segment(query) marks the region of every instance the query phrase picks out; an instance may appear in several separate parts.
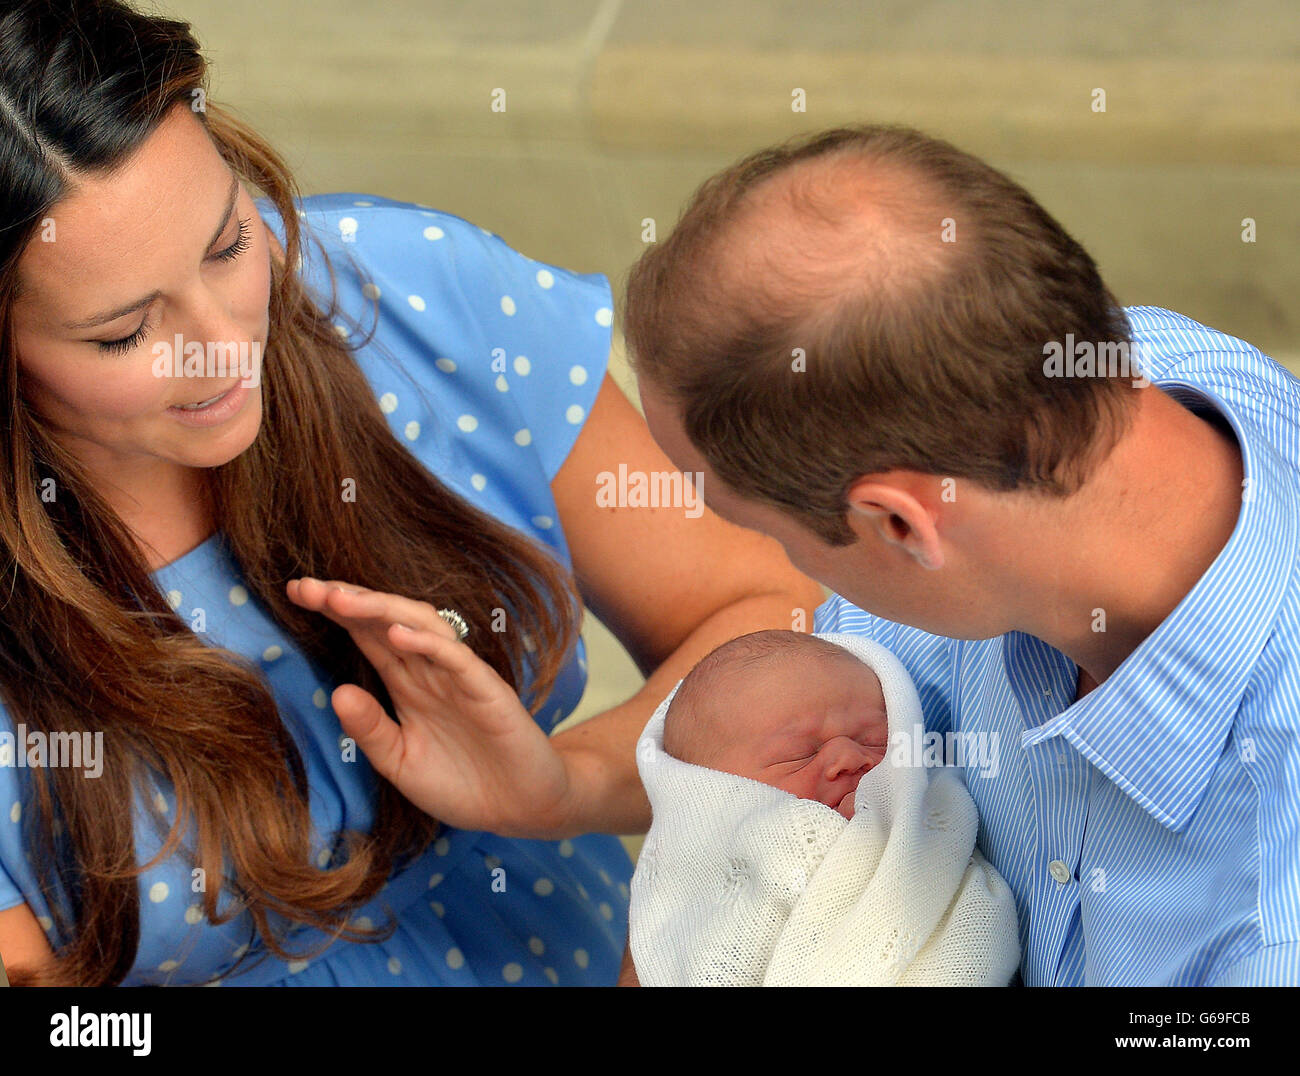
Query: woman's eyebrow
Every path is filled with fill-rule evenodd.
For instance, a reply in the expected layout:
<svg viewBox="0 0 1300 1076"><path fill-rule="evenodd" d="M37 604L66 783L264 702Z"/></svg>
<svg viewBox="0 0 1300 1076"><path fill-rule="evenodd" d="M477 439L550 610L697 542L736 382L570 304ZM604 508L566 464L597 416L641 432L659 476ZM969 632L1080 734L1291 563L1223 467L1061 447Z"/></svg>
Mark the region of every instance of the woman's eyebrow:
<svg viewBox="0 0 1300 1076"><path fill-rule="evenodd" d="M109 311L99 313L86 319L65 323L65 329L76 330L90 328L119 318L142 309L154 302L161 293L156 290L141 298ZM204 250L208 249L216 244L228 224L238 197L239 187L238 176L231 170L231 183L226 206L219 224Z"/></svg>

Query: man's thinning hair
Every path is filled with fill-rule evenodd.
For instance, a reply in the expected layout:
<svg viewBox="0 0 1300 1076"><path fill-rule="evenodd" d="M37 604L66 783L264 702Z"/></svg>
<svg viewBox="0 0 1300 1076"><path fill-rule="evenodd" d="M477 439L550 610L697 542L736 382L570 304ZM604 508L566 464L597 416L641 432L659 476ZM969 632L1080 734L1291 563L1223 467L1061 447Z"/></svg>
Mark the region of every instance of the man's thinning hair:
<svg viewBox="0 0 1300 1076"><path fill-rule="evenodd" d="M1129 424L1132 376L1050 377L1044 373L1045 346L1066 340L1131 347L1131 328L1089 255L1021 186L969 154L909 128L858 126L830 130L755 153L702 184L669 237L648 249L630 273L624 326L633 368L679 408L686 434L720 480L738 495L782 509L833 546L850 544L856 537L845 521L848 490L858 477L898 469L971 480L988 489L1065 496L1075 492Z"/></svg>

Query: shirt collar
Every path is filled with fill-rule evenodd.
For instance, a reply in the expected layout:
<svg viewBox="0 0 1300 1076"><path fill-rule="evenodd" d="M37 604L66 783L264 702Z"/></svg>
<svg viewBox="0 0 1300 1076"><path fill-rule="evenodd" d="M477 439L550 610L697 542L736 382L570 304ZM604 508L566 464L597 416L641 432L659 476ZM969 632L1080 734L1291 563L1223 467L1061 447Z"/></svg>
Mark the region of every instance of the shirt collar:
<svg viewBox="0 0 1300 1076"><path fill-rule="evenodd" d="M1060 735L1162 825L1179 832L1190 820L1207 788L1259 656L1272 631L1296 560L1300 499L1292 467L1252 423L1243 420L1232 404L1203 386L1179 380L1161 381L1159 386L1184 405L1212 405L1228 419L1242 449L1244 481L1242 510L1229 540L1203 576L1154 632L1097 688L1058 716L1021 735L1025 747Z"/></svg>

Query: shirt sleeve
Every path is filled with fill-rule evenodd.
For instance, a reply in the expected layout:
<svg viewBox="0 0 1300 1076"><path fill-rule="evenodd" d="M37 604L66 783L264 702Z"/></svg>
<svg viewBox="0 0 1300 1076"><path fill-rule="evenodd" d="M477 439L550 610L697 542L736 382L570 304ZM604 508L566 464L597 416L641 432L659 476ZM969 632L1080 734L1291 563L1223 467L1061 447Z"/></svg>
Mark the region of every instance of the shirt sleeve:
<svg viewBox="0 0 1300 1076"><path fill-rule="evenodd" d="M601 273L581 274L525 256L496 235L454 215L381 197L339 194L304 199L301 216L315 242L304 244L302 276L321 298L330 294L329 267L333 268L341 305L366 329L370 304L378 315L379 341L413 368L422 383L438 385L460 432L473 433L483 424L535 454L549 483L566 460L600 389L609 358L614 313L610 283ZM258 203L269 225L282 237L282 225L269 203ZM365 366L373 382L383 375L375 366Z"/></svg>
<svg viewBox="0 0 1300 1076"><path fill-rule="evenodd" d="M1300 942L1287 942L1262 947L1236 962L1205 984L1209 986L1300 986Z"/></svg>
<svg viewBox="0 0 1300 1076"><path fill-rule="evenodd" d="M22 869L25 864L21 820L21 797L15 759L14 727L5 708L0 706L0 912L26 902L26 897L14 875L28 873Z"/></svg>

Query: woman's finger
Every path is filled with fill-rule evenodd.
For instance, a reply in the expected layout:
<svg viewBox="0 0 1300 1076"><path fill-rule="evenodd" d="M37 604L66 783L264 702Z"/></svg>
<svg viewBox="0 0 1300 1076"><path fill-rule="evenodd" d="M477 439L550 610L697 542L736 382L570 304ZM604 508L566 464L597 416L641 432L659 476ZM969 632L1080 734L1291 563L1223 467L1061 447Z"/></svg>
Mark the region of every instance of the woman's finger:
<svg viewBox="0 0 1300 1076"><path fill-rule="evenodd" d="M407 624L417 629L431 631L449 638L456 638L456 632L429 603L408 598L399 595L371 590L340 581L324 581L305 579L300 581L298 592L305 600L314 602L322 611L327 607L357 619L374 619Z"/></svg>
<svg viewBox="0 0 1300 1076"><path fill-rule="evenodd" d="M404 754L401 727L390 718L373 695L356 685L346 684L336 689L331 698L331 703L345 733L352 738L378 773L392 782L400 770Z"/></svg>
<svg viewBox="0 0 1300 1076"><path fill-rule="evenodd" d="M429 632L414 630L400 624L393 624L389 630L388 639L393 646L407 653L422 656L455 677L458 688L465 694L477 701L490 702L500 697L501 689L512 690L491 667L461 642Z"/></svg>

